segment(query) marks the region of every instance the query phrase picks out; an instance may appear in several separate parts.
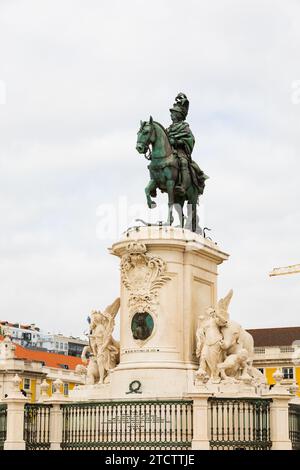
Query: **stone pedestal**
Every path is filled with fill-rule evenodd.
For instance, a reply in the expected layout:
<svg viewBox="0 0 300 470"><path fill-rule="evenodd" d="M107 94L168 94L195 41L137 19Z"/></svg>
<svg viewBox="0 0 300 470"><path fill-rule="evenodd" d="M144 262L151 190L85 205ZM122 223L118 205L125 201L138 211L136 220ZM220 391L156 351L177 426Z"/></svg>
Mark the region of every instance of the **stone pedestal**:
<svg viewBox="0 0 300 470"><path fill-rule="evenodd" d="M3 401L7 406L7 429L6 440L4 443L4 450L25 450L25 443L23 434L24 422L24 407L28 399L24 397L20 390L21 378L16 374L13 378L11 382L11 387L8 393L8 395Z"/></svg>
<svg viewBox="0 0 300 470"><path fill-rule="evenodd" d="M74 389L69 391L69 396L72 401L86 401L84 400L92 401L107 400L111 399L111 383L106 384L84 385L77 385Z"/></svg>
<svg viewBox="0 0 300 470"><path fill-rule="evenodd" d="M50 420L51 424L50 431L50 450L61 450L62 434L62 428L63 420L62 411L60 405L62 403L56 403L54 402L51 409L50 414Z"/></svg>
<svg viewBox="0 0 300 470"><path fill-rule="evenodd" d="M61 446L63 429L63 413L61 407L61 405L70 401L69 397L65 397L61 390L62 381L57 378L53 385L55 390L52 396L47 398L43 400L43 403L52 405L50 412L50 450L61 450Z"/></svg>
<svg viewBox="0 0 300 470"><path fill-rule="evenodd" d="M206 393L213 397L238 398L254 398L261 397L266 391L266 387L263 385L253 385L242 383L244 382L231 383L223 381L218 384L210 383L212 382L202 383L196 379L194 383L189 382L189 394Z"/></svg>
<svg viewBox="0 0 300 470"><path fill-rule="evenodd" d="M4 401L7 405L7 433L6 440L4 444L4 450L25 450L25 443L23 435L24 419L24 406L27 401L25 397L21 396L19 397L7 397Z"/></svg>
<svg viewBox="0 0 300 470"><path fill-rule="evenodd" d="M217 293L217 266L229 257L220 250L215 243L187 230L169 227L142 227L127 232L123 238L112 246L110 252L120 258L121 266L121 300L120 363L110 376L111 386L111 398L135 398L180 397L188 391L188 382L192 376L191 372L199 366L195 354L195 335L199 315L204 315L206 309L216 303ZM148 320L153 323L153 330L147 338L143 338L143 329L138 326L134 336L133 330L136 313L149 314ZM130 384L134 381L141 384L137 392L133 392Z"/></svg>
<svg viewBox="0 0 300 470"><path fill-rule="evenodd" d="M208 413L208 399L211 393L203 391L200 393L191 393L186 396L193 399L193 431L192 450L210 450L209 434Z"/></svg>
<svg viewBox="0 0 300 470"><path fill-rule="evenodd" d="M289 437L289 403L291 400L291 396L284 386L276 384L265 396L267 398L271 398L272 400L270 407L270 426L272 446L272 450L292 450L292 445L291 441Z"/></svg>

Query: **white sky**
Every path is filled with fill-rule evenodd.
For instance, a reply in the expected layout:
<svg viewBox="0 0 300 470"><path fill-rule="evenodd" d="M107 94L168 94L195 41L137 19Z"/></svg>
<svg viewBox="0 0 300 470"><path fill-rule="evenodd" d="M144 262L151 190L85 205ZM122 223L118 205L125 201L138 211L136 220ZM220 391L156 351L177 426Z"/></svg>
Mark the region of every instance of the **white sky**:
<svg viewBox="0 0 300 470"><path fill-rule="evenodd" d="M197 140L193 157L210 177L203 200L203 224L212 228L212 238L232 257L220 268L219 295L224 295L232 287L235 291L230 315L247 327L299 325L300 276L268 278L271 268L300 262L299 209L300 100L293 92L293 84L300 79L300 3L296 0L189 0L185 1L172 0L83 0L0 0L0 107L0 319L36 323L46 330L80 335L86 327L86 318L92 308L102 309L119 294L118 260L106 252L113 240L99 238L99 207L102 203L118 205L120 198L127 197L128 204L144 204L144 218L151 217L145 207L144 190L148 177L146 162L135 150L136 136L140 119L148 119L149 115L166 126L170 123L169 108L178 92L184 91L190 100L189 124ZM119 231L134 223L130 214Z"/></svg>

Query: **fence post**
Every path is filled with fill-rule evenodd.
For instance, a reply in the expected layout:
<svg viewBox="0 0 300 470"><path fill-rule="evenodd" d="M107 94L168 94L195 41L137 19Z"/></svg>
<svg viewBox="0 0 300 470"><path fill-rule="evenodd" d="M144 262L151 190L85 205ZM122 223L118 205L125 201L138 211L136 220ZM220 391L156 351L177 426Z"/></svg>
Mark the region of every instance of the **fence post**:
<svg viewBox="0 0 300 470"><path fill-rule="evenodd" d="M289 437L289 402L292 397L285 395L272 395L272 401L270 405L270 426L272 445L272 450L292 450L292 445L291 441Z"/></svg>
<svg viewBox="0 0 300 470"><path fill-rule="evenodd" d="M19 388L21 381L19 376L15 375L12 382L12 387L4 401L7 405L7 429L6 440L4 444L4 450L25 450L24 431L24 405L28 400L24 397Z"/></svg>
<svg viewBox="0 0 300 470"><path fill-rule="evenodd" d="M281 384L283 376L281 371L277 370L273 375L276 383L270 391L265 395L269 398L273 398L270 404L270 430L272 445L272 450L292 450L292 444L289 435L289 403L292 397L289 391Z"/></svg>
<svg viewBox="0 0 300 470"><path fill-rule="evenodd" d="M50 412L50 450L61 450L62 434L63 429L63 425L62 421L63 421L62 411L60 405L60 403L53 403Z"/></svg>
<svg viewBox="0 0 300 470"><path fill-rule="evenodd" d="M63 414L60 405L64 402L70 401L69 398L65 397L61 390L64 383L59 379L58 379L53 382L54 390L52 397L43 400L43 403L48 403L53 405L50 411L50 450L61 450L61 446L63 429Z"/></svg>
<svg viewBox="0 0 300 470"><path fill-rule="evenodd" d="M198 393L189 393L188 397L193 399L193 429L192 450L209 450L210 448L209 432L208 423L208 398L211 394L207 392L202 392Z"/></svg>

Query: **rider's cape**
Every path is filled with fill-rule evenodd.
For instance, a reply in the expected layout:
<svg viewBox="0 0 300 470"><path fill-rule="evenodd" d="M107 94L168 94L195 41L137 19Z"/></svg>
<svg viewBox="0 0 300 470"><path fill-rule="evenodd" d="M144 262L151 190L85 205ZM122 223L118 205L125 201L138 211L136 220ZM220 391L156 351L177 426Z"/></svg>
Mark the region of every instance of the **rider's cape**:
<svg viewBox="0 0 300 470"><path fill-rule="evenodd" d="M187 155L190 156L193 150L194 144L195 144L195 140L194 136L191 131L187 122L182 121L182 122L172 124L167 130L169 138L173 140L178 143L178 146L182 147Z"/></svg>
<svg viewBox="0 0 300 470"><path fill-rule="evenodd" d="M196 162L192 160L189 165L192 179L194 184L198 189L199 190L199 194L203 194L203 193L205 186L205 180L209 178L200 168Z"/></svg>
<svg viewBox="0 0 300 470"><path fill-rule="evenodd" d="M191 159L191 155L195 144L195 139L193 134L187 122L182 121L178 123L173 123L167 130L168 136L173 139L184 152L187 158L192 179L194 185L198 188L199 194L203 194L204 189L205 185L205 181L208 177L200 168L196 162Z"/></svg>

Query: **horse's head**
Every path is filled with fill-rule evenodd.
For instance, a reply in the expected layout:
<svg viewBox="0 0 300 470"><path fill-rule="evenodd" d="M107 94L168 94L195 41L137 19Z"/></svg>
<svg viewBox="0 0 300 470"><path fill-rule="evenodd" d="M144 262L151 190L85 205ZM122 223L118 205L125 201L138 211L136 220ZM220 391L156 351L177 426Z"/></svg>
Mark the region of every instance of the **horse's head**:
<svg viewBox="0 0 300 470"><path fill-rule="evenodd" d="M136 150L141 154L146 154L149 148L149 145L154 142L155 138L155 131L153 123L153 119L151 115L149 121L150 122L145 121L141 121L140 129L139 130L137 135L137 139Z"/></svg>

